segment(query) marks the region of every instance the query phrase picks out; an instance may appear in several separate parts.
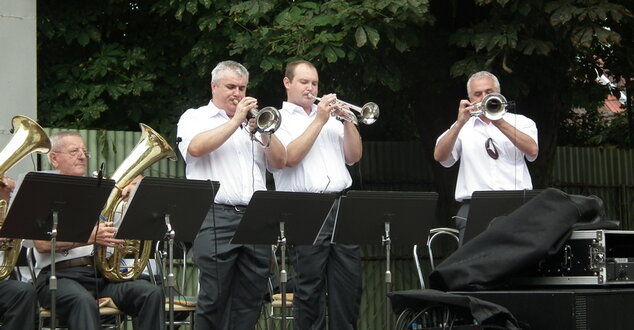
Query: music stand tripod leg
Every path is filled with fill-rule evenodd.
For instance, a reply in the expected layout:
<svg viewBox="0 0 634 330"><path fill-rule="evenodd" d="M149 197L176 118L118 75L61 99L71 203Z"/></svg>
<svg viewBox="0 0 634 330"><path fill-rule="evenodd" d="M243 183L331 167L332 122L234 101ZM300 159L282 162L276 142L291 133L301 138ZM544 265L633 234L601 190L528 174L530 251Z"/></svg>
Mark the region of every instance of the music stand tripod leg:
<svg viewBox="0 0 634 330"><path fill-rule="evenodd" d="M169 329L172 330L174 329L174 294L175 278L173 270L173 247L175 235L175 232L172 228L170 221L170 215L165 213L165 221L167 229L166 236L168 240L168 267L169 271L168 273L167 280L169 299Z"/></svg>
<svg viewBox="0 0 634 330"><path fill-rule="evenodd" d="M51 297L51 306L50 310L51 316L51 328L54 329L56 328L56 298L57 282L55 261L56 245L57 233L58 217L59 211L55 210L52 215L53 221L51 232L49 232L51 239L51 259L49 285L49 289Z"/></svg>
<svg viewBox="0 0 634 330"><path fill-rule="evenodd" d="M390 267L391 240L390 235L390 222L386 220L385 224L385 234L382 239L382 243L385 247L386 253L386 270L385 274L386 294L386 329L391 330L391 305L389 297L387 296L391 291L391 287L392 279Z"/></svg>
<svg viewBox="0 0 634 330"><path fill-rule="evenodd" d="M281 307L281 330L286 330L286 292L287 276L285 255L286 249L286 239L285 234L284 221L280 221L280 236L278 240L278 244L281 252L281 258L280 281L280 289L282 302Z"/></svg>

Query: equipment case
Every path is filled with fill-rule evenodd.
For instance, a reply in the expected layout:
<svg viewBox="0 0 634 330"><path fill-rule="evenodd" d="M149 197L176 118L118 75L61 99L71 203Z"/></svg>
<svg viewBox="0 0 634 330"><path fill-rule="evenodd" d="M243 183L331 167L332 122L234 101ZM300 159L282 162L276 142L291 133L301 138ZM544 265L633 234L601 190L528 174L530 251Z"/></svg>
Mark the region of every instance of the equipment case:
<svg viewBox="0 0 634 330"><path fill-rule="evenodd" d="M538 265L521 272L519 277L513 279L512 283L522 285L634 285L634 231L606 230L582 230L580 231L573 231L571 236L557 253L540 261Z"/></svg>

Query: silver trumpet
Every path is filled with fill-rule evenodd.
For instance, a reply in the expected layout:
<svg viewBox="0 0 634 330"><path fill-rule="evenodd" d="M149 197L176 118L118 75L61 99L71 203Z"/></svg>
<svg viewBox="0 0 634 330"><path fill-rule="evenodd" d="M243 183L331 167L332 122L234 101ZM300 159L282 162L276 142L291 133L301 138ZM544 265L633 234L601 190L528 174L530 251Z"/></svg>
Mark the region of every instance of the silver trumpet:
<svg viewBox="0 0 634 330"><path fill-rule="evenodd" d="M262 109L251 109L247 115L247 120L251 118L255 118L256 126L256 131L265 134L272 134L280 127L281 123L281 116L279 110L271 106L268 106Z"/></svg>
<svg viewBox="0 0 634 330"><path fill-rule="evenodd" d="M360 107L341 100L336 100L335 104L336 103L344 105L346 107L338 106L336 108L340 110L345 114L341 116L340 115L341 119L354 123L356 126L360 122L366 125L372 124L378 119L380 111L379 110L379 106L373 102L369 102ZM321 98L309 93L307 96L321 102Z"/></svg>
<svg viewBox="0 0 634 330"><path fill-rule="evenodd" d="M251 109L247 115L247 121L252 118L255 118L256 127L256 131L265 134L272 134L280 127L281 123L281 116L279 110L271 106L268 106L262 109ZM234 98L233 103L237 105L240 101Z"/></svg>
<svg viewBox="0 0 634 330"><path fill-rule="evenodd" d="M478 102L471 105L475 110L471 112L471 116L478 116L484 114L484 116L491 120L497 120L501 119L506 112L507 105L509 105L509 103L503 95L498 93L490 93L483 98L481 102Z"/></svg>

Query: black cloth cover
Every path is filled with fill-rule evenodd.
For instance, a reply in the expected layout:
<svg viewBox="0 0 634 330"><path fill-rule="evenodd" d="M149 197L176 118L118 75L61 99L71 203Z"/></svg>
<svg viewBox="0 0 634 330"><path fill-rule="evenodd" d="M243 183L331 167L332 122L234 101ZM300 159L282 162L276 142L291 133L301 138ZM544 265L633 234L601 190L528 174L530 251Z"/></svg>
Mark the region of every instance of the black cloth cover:
<svg viewBox="0 0 634 330"><path fill-rule="evenodd" d="M470 316L484 327L493 326L498 329L520 329L517 321L513 315L505 308L499 305L470 296L452 294L434 290L428 289L426 290L413 290L393 292L388 294L391 301L393 310L397 315L407 309L422 310L428 307L442 306L450 309L459 315Z"/></svg>
<svg viewBox="0 0 634 330"><path fill-rule="evenodd" d="M488 229L462 246L436 267L430 275L430 288L439 290L464 291L487 290L499 287L512 275L525 268L536 264L545 257L556 253L570 236L576 224L587 225L593 223L605 223L602 218L604 214L602 201L596 196L569 195L555 188L548 188L502 219L495 218Z"/></svg>

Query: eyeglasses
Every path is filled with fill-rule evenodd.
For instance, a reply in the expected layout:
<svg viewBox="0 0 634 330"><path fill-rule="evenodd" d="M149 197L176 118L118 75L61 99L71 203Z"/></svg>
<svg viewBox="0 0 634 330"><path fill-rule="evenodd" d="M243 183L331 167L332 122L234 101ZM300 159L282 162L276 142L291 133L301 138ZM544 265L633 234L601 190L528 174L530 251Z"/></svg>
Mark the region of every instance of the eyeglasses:
<svg viewBox="0 0 634 330"><path fill-rule="evenodd" d="M55 152L58 153L64 153L70 155L70 156L75 158L82 154L87 158L91 158L91 155L89 151L85 149L74 149L67 152Z"/></svg>
<svg viewBox="0 0 634 330"><path fill-rule="evenodd" d="M485 144L485 148L488 155L493 159L498 159L499 155L497 149L496 149L494 141L490 137L486 140Z"/></svg>

